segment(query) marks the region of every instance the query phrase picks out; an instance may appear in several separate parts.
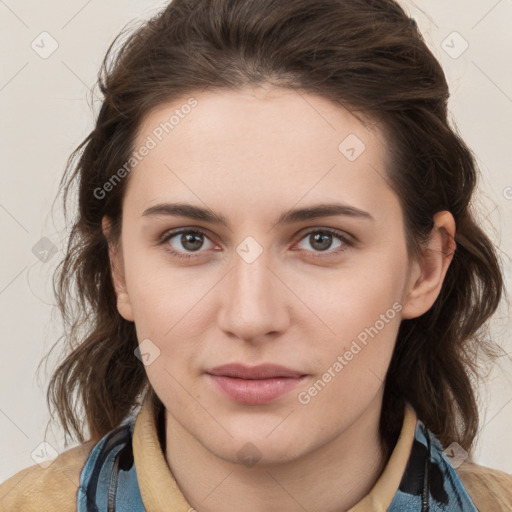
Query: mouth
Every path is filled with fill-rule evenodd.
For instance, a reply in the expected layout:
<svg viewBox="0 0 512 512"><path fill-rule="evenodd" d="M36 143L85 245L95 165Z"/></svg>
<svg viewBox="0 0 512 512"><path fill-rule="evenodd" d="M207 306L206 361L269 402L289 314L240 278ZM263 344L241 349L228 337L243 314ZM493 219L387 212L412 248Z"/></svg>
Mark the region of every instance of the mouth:
<svg viewBox="0 0 512 512"><path fill-rule="evenodd" d="M206 372L209 379L217 390L235 402L248 405L259 405L271 402L297 386L305 379L306 374L286 367L272 364L266 364L250 367L236 363L214 367Z"/></svg>

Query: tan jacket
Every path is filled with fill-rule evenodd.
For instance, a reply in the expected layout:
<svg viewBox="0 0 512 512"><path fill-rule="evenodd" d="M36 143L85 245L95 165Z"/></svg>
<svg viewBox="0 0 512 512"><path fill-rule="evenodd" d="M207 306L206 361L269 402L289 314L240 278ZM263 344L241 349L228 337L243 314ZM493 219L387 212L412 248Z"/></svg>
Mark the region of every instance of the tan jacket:
<svg viewBox="0 0 512 512"><path fill-rule="evenodd" d="M94 443L92 441L67 450L58 455L48 467L32 466L17 473L0 486L0 512L66 512L76 511L76 504L80 473ZM149 405L145 401L137 417L133 439L134 460L142 499L147 512L189 512L193 509L185 500L168 466L158 438L157 425ZM480 512L512 512L512 476L503 472L465 461L456 470L468 492ZM357 512L385 512L397 490L411 449L416 423L416 415L412 409L407 408L400 436L385 469L369 493L351 511L357 508Z"/></svg>

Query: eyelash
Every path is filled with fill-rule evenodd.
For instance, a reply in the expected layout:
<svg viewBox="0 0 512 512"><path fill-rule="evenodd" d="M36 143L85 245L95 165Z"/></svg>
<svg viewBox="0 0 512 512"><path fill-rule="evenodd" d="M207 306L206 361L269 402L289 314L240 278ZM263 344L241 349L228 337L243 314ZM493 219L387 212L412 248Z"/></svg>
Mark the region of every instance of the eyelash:
<svg viewBox="0 0 512 512"><path fill-rule="evenodd" d="M317 258L319 257L324 258L340 254L349 250L353 247L354 242L351 240L340 231L329 228L315 228L305 233L301 238L299 242L314 233L330 234L339 239L344 244L335 250L322 252L318 251L313 251L312 257ZM181 234L188 233L199 234L209 239L208 235L203 231L199 229L193 229L187 228L174 231L166 232L160 239L159 244L165 245L164 249L173 256L182 259L188 259L196 256L197 253L184 253L174 250L167 242L176 236Z"/></svg>

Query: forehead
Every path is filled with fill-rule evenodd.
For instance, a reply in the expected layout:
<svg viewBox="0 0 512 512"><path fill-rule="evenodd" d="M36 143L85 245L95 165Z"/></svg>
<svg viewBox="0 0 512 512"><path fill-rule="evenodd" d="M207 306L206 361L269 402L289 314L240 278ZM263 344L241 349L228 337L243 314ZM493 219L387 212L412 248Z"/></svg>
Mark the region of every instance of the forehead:
<svg viewBox="0 0 512 512"><path fill-rule="evenodd" d="M319 96L271 86L255 86L237 90L209 90L185 96L155 108L145 116L137 134L134 151L139 151L144 146L152 147L133 169L127 193L141 208L174 197L214 202L217 198L237 200L250 204L270 207L275 201L296 202L300 200L353 199L366 202L366 208L384 194L392 193L383 179L387 163L386 144L378 124L366 126L340 104Z"/></svg>

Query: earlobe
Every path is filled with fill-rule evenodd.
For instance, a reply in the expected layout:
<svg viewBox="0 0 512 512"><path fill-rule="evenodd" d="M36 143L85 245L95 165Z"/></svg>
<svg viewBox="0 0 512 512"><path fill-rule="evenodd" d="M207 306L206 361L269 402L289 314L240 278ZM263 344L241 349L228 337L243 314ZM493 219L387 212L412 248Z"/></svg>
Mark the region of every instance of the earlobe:
<svg viewBox="0 0 512 512"><path fill-rule="evenodd" d="M134 321L133 312L130 300L128 294L124 292L117 293L117 308L120 314L125 320L130 321Z"/></svg>
<svg viewBox="0 0 512 512"><path fill-rule="evenodd" d="M434 227L431 233L428 246L424 251L420 261L414 263L407 286L406 296L403 302L402 319L415 318L422 315L432 307L440 292L447 272L456 250L455 233L455 222L450 212L446 211L440 211L434 217Z"/></svg>
<svg viewBox="0 0 512 512"><path fill-rule="evenodd" d="M111 236L111 223L109 218L105 216L102 220L102 230L108 244L109 257L112 282L115 290L117 301L117 307L118 311L123 318L128 321L134 321L133 311L126 285L124 270L123 256L121 243L115 245Z"/></svg>

